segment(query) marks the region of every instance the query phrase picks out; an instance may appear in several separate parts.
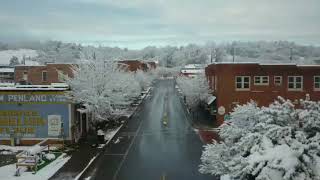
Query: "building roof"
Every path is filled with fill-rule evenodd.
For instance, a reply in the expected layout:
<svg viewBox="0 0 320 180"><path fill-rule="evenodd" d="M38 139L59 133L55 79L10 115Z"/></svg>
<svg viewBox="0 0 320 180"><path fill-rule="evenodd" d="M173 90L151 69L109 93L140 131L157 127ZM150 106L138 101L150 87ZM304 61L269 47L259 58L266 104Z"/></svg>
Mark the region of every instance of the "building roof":
<svg viewBox="0 0 320 180"><path fill-rule="evenodd" d="M67 84L63 83L53 83L50 85L16 85L13 83L0 83L0 91L9 90L27 91L31 90L29 91L64 91L69 89L69 87Z"/></svg>
<svg viewBox="0 0 320 180"><path fill-rule="evenodd" d="M14 73L14 68L0 68L0 72L13 73Z"/></svg>
<svg viewBox="0 0 320 180"><path fill-rule="evenodd" d="M183 68L187 69L191 68L195 68L200 69L205 67L205 65L201 64L188 64L183 67Z"/></svg>
<svg viewBox="0 0 320 180"><path fill-rule="evenodd" d="M196 74L204 72L204 69L181 69L181 73L187 73L188 75L188 73L192 74Z"/></svg>
<svg viewBox="0 0 320 180"><path fill-rule="evenodd" d="M320 67L320 65L314 64L306 64L306 65L294 63L267 63L251 62L215 62L208 65L226 64L235 64L233 65L242 64L240 65L247 64L254 64L264 66L290 66L307 67Z"/></svg>

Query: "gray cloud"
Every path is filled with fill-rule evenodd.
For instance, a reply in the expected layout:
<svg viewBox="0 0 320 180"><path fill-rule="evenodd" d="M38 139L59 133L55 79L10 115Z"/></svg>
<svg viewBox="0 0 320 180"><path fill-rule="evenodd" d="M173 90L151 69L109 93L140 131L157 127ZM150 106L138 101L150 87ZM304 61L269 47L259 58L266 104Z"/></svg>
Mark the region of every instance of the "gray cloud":
<svg viewBox="0 0 320 180"><path fill-rule="evenodd" d="M201 0L197 1L191 0L105 0L62 0L52 1L34 0L26 1L13 0L0 3L0 40L21 39L34 39L38 40L49 39L83 42L102 42L124 46L135 47L147 45L158 45L173 44L177 45L192 42L201 43L212 40L222 41L239 40L294 40L302 43L315 44L320 44L320 13L317 8L320 4L319 0L225 0Z"/></svg>

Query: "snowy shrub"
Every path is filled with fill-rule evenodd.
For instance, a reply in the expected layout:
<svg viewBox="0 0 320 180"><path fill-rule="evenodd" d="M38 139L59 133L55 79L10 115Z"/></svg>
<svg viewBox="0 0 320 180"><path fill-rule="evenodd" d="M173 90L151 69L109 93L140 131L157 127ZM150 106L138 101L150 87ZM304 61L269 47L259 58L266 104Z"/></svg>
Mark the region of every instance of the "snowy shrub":
<svg viewBox="0 0 320 180"><path fill-rule="evenodd" d="M280 98L268 107L258 108L254 102L236 107L231 114L231 118L229 122L221 126L220 136L223 138L224 142L214 142L205 146L201 159L200 172L202 173L216 175L227 175L233 179L246 180L244 179L269 180L320 180L320 102L305 101L301 99L301 106L295 108L291 101Z"/></svg>
<svg viewBox="0 0 320 180"><path fill-rule="evenodd" d="M45 158L48 160L54 160L55 159L55 155L51 153L49 153L45 155Z"/></svg>

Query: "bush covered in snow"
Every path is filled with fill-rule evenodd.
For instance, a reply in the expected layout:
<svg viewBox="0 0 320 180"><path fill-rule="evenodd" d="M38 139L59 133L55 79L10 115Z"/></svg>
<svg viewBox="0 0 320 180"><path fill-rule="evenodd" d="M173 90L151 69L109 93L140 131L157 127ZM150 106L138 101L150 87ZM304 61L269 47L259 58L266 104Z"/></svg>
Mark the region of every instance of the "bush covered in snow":
<svg viewBox="0 0 320 180"><path fill-rule="evenodd" d="M200 173L216 175L228 175L234 179L278 180L320 180L320 102L305 101L301 99L301 106L296 107L289 101L280 97L268 107L259 107L253 102L236 107L231 114L231 118L229 123L222 125L220 135L224 141L222 142L215 142L206 146L201 158Z"/></svg>
<svg viewBox="0 0 320 180"><path fill-rule="evenodd" d="M55 155L56 154L49 153L45 155L45 158L48 160L54 160L56 158Z"/></svg>

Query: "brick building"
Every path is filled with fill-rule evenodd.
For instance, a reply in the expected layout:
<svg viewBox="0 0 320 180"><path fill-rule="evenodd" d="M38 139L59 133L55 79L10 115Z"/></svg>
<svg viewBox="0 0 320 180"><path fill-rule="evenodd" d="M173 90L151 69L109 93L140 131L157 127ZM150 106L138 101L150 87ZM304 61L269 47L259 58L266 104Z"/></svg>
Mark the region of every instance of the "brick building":
<svg viewBox="0 0 320 180"><path fill-rule="evenodd" d="M14 68L10 67L5 67L1 68L0 66L0 83L13 83L14 81Z"/></svg>
<svg viewBox="0 0 320 180"><path fill-rule="evenodd" d="M15 66L15 76L14 78L16 83L24 84L41 85L48 85L52 83L59 83L64 81L65 76L73 77L72 66L74 65L70 64L59 64L52 63L44 65L31 66L21 65Z"/></svg>
<svg viewBox="0 0 320 180"><path fill-rule="evenodd" d="M210 86L213 91L213 95L216 96L215 105L217 109L216 119L220 125L222 124L225 118L228 118L228 113L238 104L243 104L251 100L256 101L259 106L267 106L279 96L292 100L295 104L299 104L299 99L305 99L308 93L311 100L320 101L320 65L306 65L284 64L270 64L248 63L217 63L208 65L205 70Z"/></svg>
<svg viewBox="0 0 320 180"><path fill-rule="evenodd" d="M138 60L125 60L121 61L118 61L119 65L124 68L128 70L128 71L135 72L139 70L146 71L148 70L148 64Z"/></svg>

